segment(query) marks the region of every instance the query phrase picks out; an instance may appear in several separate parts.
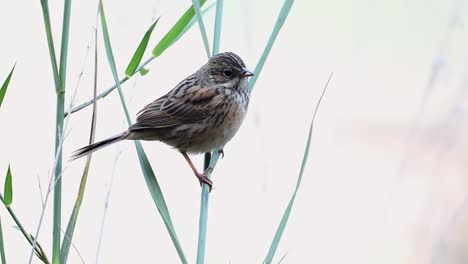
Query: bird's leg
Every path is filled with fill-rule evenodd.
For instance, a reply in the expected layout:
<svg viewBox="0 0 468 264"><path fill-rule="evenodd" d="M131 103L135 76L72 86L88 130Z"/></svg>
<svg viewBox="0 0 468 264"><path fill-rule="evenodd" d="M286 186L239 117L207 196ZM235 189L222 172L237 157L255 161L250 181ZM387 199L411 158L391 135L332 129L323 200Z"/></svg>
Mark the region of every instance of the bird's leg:
<svg viewBox="0 0 468 264"><path fill-rule="evenodd" d="M211 191L213 183L207 176L206 174L206 170L204 173L199 173L197 170L189 157L186 152L181 152L181 153L189 164L195 175L199 181L201 186L202 186L203 183L207 184L209 186L209 190ZM211 169L212 168L208 168L207 171Z"/></svg>
<svg viewBox="0 0 468 264"><path fill-rule="evenodd" d="M222 158L224 158L224 150L223 149L219 149L218 152L218 153L222 155Z"/></svg>

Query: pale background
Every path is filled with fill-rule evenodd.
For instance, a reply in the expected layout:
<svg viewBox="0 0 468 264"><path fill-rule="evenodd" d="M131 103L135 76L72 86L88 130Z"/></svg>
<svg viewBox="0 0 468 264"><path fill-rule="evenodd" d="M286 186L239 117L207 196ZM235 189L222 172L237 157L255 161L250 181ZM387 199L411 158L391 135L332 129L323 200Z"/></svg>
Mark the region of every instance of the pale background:
<svg viewBox="0 0 468 264"><path fill-rule="evenodd" d="M206 263L261 263L295 186L313 108L330 72L335 74L317 116L308 166L287 227L277 252L277 261L286 254L283 263L467 263L468 208L466 99L468 88L468 62L467 5L463 1L423 0L403 0L307 1L295 2L252 94L250 110L241 129L225 149L226 157L219 162L214 174L215 187L210 199ZM15 61L17 66L0 113L0 183L4 178L8 163L12 166L14 191L13 208L27 229L35 233L41 209L38 177L44 190L53 165L55 114L55 94L40 4L36 1L0 1L0 78L2 82ZM98 242L107 191L111 188L99 263L179 263L178 257L145 184L133 144L124 142L99 151L94 155L85 195L73 242L86 263L95 263ZM178 236L189 260L193 263L196 255L200 190L198 183L180 154L161 143L145 142L144 147L164 192ZM163 15L149 43L149 51L192 2L188 1L104 1L118 70L122 74L144 32L156 16ZM185 36L149 66L150 74L127 81L123 88L132 117L146 104L162 95L204 63L206 58L199 30L196 24ZM265 45L283 1L244 1L225 0L221 50L235 52L243 57L248 67L253 69ZM92 50L97 1L74 1L72 7L67 88L67 101L77 85L79 73L84 70L77 96L78 104L92 97ZM126 126L118 95L114 92L99 103L96 139L102 139L122 131ZM0 211L5 235L7 256L10 263L26 263L30 248L3 207ZM88 141L91 107L71 116L64 152L65 160ZM78 188L85 160L65 164L63 180L63 226L67 223ZM99 33L99 90L103 91L113 83ZM49 2L57 53L59 48L63 3L56 0ZM51 256L52 202L51 198L39 239ZM204 17L211 43L214 15L214 9ZM81 263L80 256L71 248L69 263ZM202 155L194 158L201 167Z"/></svg>

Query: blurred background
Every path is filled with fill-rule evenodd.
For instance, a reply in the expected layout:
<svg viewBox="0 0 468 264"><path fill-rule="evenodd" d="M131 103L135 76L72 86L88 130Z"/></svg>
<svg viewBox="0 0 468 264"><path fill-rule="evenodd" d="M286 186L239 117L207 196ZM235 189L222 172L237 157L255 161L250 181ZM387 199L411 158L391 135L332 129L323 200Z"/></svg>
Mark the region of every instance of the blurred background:
<svg viewBox="0 0 468 264"><path fill-rule="evenodd" d="M467 263L468 241L467 122L468 63L467 2L459 0L403 0L303 1L295 2L254 89L248 115L236 136L224 149L226 155L218 164L213 176L215 189L211 193L207 236L206 263L261 263L296 184L313 109L330 73L334 74L316 119L309 161L290 219L276 255L276 261L285 256L283 263ZM55 114L55 91L39 1L2 1L0 5L0 31L2 38L0 53L0 80L4 80L15 61L17 66L0 112L0 179L11 163L14 191L13 208L27 230L36 231L41 209L41 191L45 191L53 166ZM101 150L94 155L82 208L79 216L69 263L141 263L178 263L179 259L145 184L133 143L124 142ZM143 142L144 147L164 193L180 241L190 262L196 257L200 195L199 184L181 155L161 142ZM157 17L161 16L144 57L190 5L191 1L144 0L140 1L105 1L107 20L118 70L122 75L146 29ZM179 41L148 66L149 74L133 78L122 86L132 118L145 105L169 91L181 80L195 71L207 60L198 26L194 25ZM242 57L249 68L254 68L269 36L283 1L225 0L220 51L234 51ZM77 105L92 98L94 34L98 1L74 1L72 5L66 103L67 109L73 92L77 88ZM66 161L73 151L87 144L92 111L90 107L71 116L64 145L63 206L62 223L68 222L86 160ZM96 141L127 129L118 95L115 91L98 103ZM30 248L3 207L0 211L9 263L27 263ZM99 92L114 84L99 32ZM47 254L51 253L52 229L52 203L50 199L39 239ZM60 40L63 1L51 0L49 4L56 46ZM203 17L212 42L214 13L213 9ZM203 158L200 154L193 158L201 168ZM99 256L97 250L101 230L103 234Z"/></svg>

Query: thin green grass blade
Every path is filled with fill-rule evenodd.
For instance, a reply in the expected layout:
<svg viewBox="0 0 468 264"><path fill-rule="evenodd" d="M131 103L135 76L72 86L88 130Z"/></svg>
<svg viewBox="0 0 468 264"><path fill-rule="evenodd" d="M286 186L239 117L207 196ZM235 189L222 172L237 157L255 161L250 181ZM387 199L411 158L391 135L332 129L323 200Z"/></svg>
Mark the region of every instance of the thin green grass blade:
<svg viewBox="0 0 468 264"><path fill-rule="evenodd" d="M11 79L13 73L16 65L14 65L9 74L2 85L0 89L0 108L1 106L3 101Z"/></svg>
<svg viewBox="0 0 468 264"><path fill-rule="evenodd" d="M187 263L187 261L177 237L165 200L152 168L141 144L139 141L135 141L135 144L143 174L147 185L151 195L165 224L167 230L178 253L182 263ZM101 21L106 52L109 63L120 97L128 123L131 125L131 120L128 112L123 94L120 86L110 41L108 29L106 22L102 1L100 1L100 11Z"/></svg>
<svg viewBox="0 0 468 264"><path fill-rule="evenodd" d="M129 78L135 73L137 68L141 61L148 44L149 40L151 36L152 32L159 20L159 17L150 27L146 32L138 47L133 56L125 72L127 77Z"/></svg>
<svg viewBox="0 0 468 264"><path fill-rule="evenodd" d="M224 0L217 0L216 5L215 25L214 30L213 50L213 56L219 53L220 43L221 28L222 22L223 1Z"/></svg>
<svg viewBox="0 0 468 264"><path fill-rule="evenodd" d="M206 53L209 59L211 56L211 54L208 39L204 23L203 22L202 16L200 8L200 4L198 0L192 0L193 5L199 26L203 41Z"/></svg>
<svg viewBox="0 0 468 264"><path fill-rule="evenodd" d="M194 8L192 5L182 16L170 30L161 40L152 51L153 57L157 57L161 55L167 48L171 46L178 37L184 32L184 30L194 16L195 14ZM207 0L200 0L200 6L204 6L203 5Z"/></svg>
<svg viewBox="0 0 468 264"><path fill-rule="evenodd" d="M250 91L252 91L255 84L258 78L266 60L277 37L279 32L281 29L285 21L294 2L294 0L285 0L272 32L270 36L266 46L258 62L254 71L254 76L249 80Z"/></svg>
<svg viewBox="0 0 468 264"><path fill-rule="evenodd" d="M2 224L0 219L0 253L2 264L6 264L6 256L4 242L3 235Z"/></svg>
<svg viewBox="0 0 468 264"><path fill-rule="evenodd" d="M71 246L75 228L83 199L87 180L92 158L92 154L87 155L87 159L80 183L79 191L77 197L75 201L74 207L67 226L64 237L63 243L61 248L60 259L61 263L66 263L68 258L70 247ZM94 60L94 83L93 96L95 100L97 93L98 59L97 46L97 20L96 23L96 27L94 37L95 41ZM93 105L93 111L90 131L90 135L89 144L95 143L94 142L96 128L97 112L97 100Z"/></svg>
<svg viewBox="0 0 468 264"><path fill-rule="evenodd" d="M269 249L265 262L267 264L271 263L278 246L283 233L286 227L296 196L302 180L303 175L308 159L313 129L315 117L323 97L330 81L332 77L333 72L329 77L324 88L315 108L312 118L310 126L306 145L296 186L292 196L284 213L281 220L274 237Z"/></svg>
<svg viewBox="0 0 468 264"><path fill-rule="evenodd" d="M10 166L8 166L7 174L5 179L4 188L4 203L6 207L9 207L12 203L13 198L12 183L12 178Z"/></svg>

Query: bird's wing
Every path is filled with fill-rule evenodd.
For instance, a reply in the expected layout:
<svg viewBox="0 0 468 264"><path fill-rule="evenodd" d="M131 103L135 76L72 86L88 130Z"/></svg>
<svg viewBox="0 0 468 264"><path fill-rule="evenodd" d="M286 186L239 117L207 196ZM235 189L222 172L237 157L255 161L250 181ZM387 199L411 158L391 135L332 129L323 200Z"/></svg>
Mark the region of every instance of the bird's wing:
<svg viewBox="0 0 468 264"><path fill-rule="evenodd" d="M208 87L201 87L197 84L193 84L180 88L178 87L184 84L184 81L169 93L144 107L137 115L137 122L130 128L134 130L150 128L165 128L177 126L183 124L195 123L205 118L215 110L217 105L221 100L220 93L215 89Z"/></svg>

